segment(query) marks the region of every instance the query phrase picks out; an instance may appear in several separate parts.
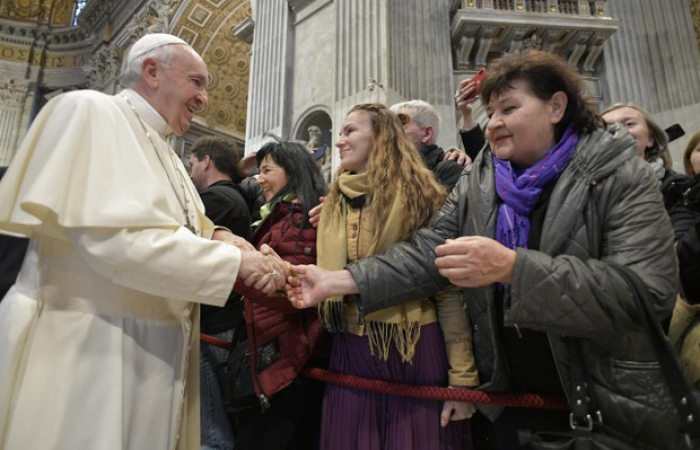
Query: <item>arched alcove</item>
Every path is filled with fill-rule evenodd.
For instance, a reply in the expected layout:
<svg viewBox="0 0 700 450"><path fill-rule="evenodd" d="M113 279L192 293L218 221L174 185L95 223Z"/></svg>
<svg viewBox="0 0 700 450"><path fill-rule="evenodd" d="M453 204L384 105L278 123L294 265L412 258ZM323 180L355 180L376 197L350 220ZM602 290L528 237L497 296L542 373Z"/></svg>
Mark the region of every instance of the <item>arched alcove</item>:
<svg viewBox="0 0 700 450"><path fill-rule="evenodd" d="M322 107L317 107L311 109L297 124L294 128L293 135L293 140L308 141L308 128L313 125L319 126L323 133L324 143L330 146L332 143L332 131L333 133L332 121L329 112Z"/></svg>

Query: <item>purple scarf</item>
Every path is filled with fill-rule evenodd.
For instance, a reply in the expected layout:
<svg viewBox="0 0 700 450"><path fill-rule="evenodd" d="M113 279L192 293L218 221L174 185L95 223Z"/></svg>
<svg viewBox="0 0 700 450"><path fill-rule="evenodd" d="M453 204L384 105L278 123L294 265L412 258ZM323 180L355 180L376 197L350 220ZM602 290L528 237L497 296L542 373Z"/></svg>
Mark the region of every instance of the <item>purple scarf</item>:
<svg viewBox="0 0 700 450"><path fill-rule="evenodd" d="M538 202L544 188L559 177L569 163L578 142L578 137L569 125L560 141L538 162L519 175L515 173L509 161L499 159L493 154L493 161L495 168L495 184L498 195L503 201L499 206L495 237L498 242L511 249L519 247L527 248L528 241L531 225L530 214Z"/></svg>

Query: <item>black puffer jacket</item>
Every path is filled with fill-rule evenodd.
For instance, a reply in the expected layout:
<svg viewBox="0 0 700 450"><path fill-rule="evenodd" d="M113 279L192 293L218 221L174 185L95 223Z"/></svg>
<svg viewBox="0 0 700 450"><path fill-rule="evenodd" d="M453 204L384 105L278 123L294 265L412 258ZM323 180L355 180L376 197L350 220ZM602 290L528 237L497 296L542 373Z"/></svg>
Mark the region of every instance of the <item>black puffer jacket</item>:
<svg viewBox="0 0 700 450"><path fill-rule="evenodd" d="M540 250L518 249L512 284L506 290L504 325L547 332L556 364L564 386L569 387L569 357L566 336L579 337L598 406L607 425L662 448L674 448L673 440L677 426L672 404L651 349L639 325L639 317L632 293L623 280L607 266L610 261L625 265L639 274L649 287L660 319L670 316L674 301L676 269L673 248L673 233L664 208L656 179L648 165L634 155L634 144L629 134L614 126L581 138L571 161L553 188L543 226ZM489 149L485 149L462 177L439 214L408 243L397 245L381 256L363 260L347 267L360 289L360 301L364 312L370 312L414 298L430 296L448 283L436 271L434 248L448 239L469 235L494 236L497 206L492 155ZM511 387L497 334L494 286L465 289L468 310L473 324L474 349L483 390L506 391ZM493 419L500 411L493 408L484 408L484 412Z"/></svg>
<svg viewBox="0 0 700 450"><path fill-rule="evenodd" d="M421 154L424 162L428 168L432 171L449 192L453 189L455 185L461 176L464 169L460 164L453 160L446 159L444 149L432 144L421 150Z"/></svg>

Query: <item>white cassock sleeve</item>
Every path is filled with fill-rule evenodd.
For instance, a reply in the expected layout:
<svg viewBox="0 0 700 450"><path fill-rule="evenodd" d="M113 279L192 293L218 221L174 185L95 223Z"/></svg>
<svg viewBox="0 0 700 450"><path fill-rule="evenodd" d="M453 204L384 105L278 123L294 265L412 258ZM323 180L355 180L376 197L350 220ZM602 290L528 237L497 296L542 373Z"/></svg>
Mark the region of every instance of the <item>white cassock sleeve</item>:
<svg viewBox="0 0 700 450"><path fill-rule="evenodd" d="M239 249L227 244L198 237L185 228L175 230L154 228L133 230L92 229L73 229L69 231L70 239L81 256L93 270L117 284L149 294L180 300L223 306L228 298L235 282L241 258Z"/></svg>

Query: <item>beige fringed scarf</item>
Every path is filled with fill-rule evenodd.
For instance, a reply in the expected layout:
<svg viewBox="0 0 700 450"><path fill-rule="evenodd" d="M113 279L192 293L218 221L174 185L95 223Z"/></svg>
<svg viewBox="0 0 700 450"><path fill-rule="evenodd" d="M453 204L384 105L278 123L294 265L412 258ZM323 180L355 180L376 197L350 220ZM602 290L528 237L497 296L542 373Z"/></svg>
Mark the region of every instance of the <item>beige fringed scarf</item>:
<svg viewBox="0 0 700 450"><path fill-rule="evenodd" d="M363 318L372 356L377 349L379 359L387 360L392 342L394 343L404 362L411 362L420 333L421 306L423 299L367 314ZM346 220L349 207L345 199L341 198L338 205L324 208L319 225L317 243L318 265L328 270L341 270L348 262L347 245L347 227ZM386 221L382 224L376 224L376 234L366 255L362 254L361 257L382 253L401 239L400 225L405 220L404 199L402 188L398 187ZM347 315L344 308L356 308L356 305L344 305L342 295L324 300L319 306L319 314L322 324L332 332L347 332ZM369 192L367 173L353 174L345 172L340 175L339 182L340 190L348 197L353 199Z"/></svg>

